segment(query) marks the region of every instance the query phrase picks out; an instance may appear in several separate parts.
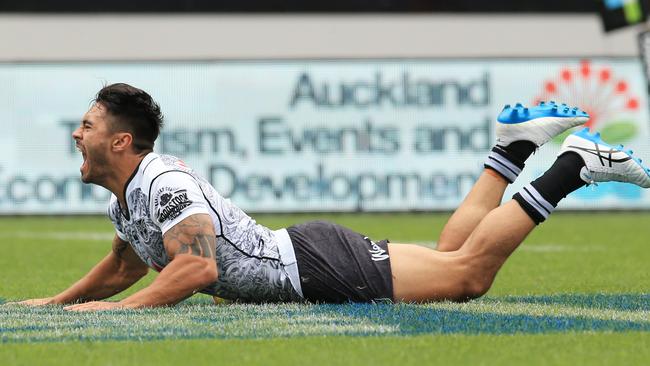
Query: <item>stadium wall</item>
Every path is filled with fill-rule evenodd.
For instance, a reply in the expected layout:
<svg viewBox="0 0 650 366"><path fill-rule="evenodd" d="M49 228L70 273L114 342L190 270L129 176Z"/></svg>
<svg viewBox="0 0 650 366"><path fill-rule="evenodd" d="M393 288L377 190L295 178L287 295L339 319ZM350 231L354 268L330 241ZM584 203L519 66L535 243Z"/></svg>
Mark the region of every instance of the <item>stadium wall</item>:
<svg viewBox="0 0 650 366"><path fill-rule="evenodd" d="M437 15L177 15L142 15L114 14L48 15L0 14L0 61L87 60L153 60L308 58L460 57L615 56L637 56L636 34L640 27L632 27L607 34L603 33L600 19L596 14L566 15Z"/></svg>
<svg viewBox="0 0 650 366"><path fill-rule="evenodd" d="M602 35L596 18L585 16L542 18L455 16L302 16L298 17L188 16L13 16L0 18L2 35L21 35L5 43L0 68L0 125L5 133L0 138L0 214L101 213L106 209L107 191L80 184L78 177L79 158L69 136L93 95L105 83L126 81L150 91L163 107L167 124L156 151L182 157L245 210L261 212L449 210L458 205L481 170L482 162L494 138L492 123L504 103L555 99L582 106L594 115L591 127L602 130L611 141L646 146L649 136L645 84L633 34L630 40L609 47L610 38ZM650 196L637 188L614 184L584 189L562 203L564 209L639 209L650 207ZM542 172L555 155L557 143L539 150L520 180L524 183ZM515 34L511 30L527 25L526 31ZM650 158L648 148L636 152ZM544 26L529 30L535 21Z"/></svg>

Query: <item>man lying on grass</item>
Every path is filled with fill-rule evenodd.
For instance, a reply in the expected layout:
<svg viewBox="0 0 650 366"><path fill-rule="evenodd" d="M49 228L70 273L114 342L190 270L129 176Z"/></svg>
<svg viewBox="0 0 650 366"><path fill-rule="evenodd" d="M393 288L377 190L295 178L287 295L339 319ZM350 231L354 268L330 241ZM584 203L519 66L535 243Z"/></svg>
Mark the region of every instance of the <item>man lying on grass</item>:
<svg viewBox="0 0 650 366"><path fill-rule="evenodd" d="M555 162L547 172L526 186L509 201L500 206L506 186L515 180L534 150L562 132L587 121L589 116L580 110L551 102L530 108L507 106L499 116L496 129L497 142L485 161L485 167L476 184L444 228L436 250L410 244L391 244L386 240L376 241L338 225L326 222L309 222L274 231L258 224L178 158L152 152L162 124L160 108L146 92L126 84L114 84L102 88L72 136L83 157L81 181L102 186L113 192L107 212L116 230L111 252L82 279L54 297L21 301L23 305L71 304L64 309L78 311L165 306L173 305L198 292L242 302L365 302L388 300L396 302L464 301L486 294L502 264L534 228L548 217L563 197L586 184L616 180L650 188L650 173L632 153L609 145L585 129L567 137ZM118 302L99 301L124 291L145 275L150 267L160 273L151 285Z"/></svg>

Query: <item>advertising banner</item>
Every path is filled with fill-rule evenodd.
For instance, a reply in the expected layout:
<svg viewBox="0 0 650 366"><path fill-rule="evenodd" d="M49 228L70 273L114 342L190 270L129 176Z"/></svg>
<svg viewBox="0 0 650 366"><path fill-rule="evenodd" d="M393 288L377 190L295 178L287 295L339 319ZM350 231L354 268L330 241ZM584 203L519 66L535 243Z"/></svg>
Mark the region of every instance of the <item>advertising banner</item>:
<svg viewBox="0 0 650 366"><path fill-rule="evenodd" d="M102 85L123 81L147 91L158 101L165 116L165 125L154 149L159 153L178 156L209 180L223 194L245 210L254 212L451 210L459 204L481 172L484 159L495 140L494 120L505 104L533 104L545 99L579 106L592 116L587 127L601 131L608 142L636 146L636 155L650 159L647 100L642 67L637 58L579 59L503 59L271 61L13 64L0 64L0 152L0 214L69 214L105 212L109 195L105 189L79 182L81 159L70 136ZM650 207L650 194L634 186L612 183L581 189L561 203L560 209L634 209ZM562 141L560 137L537 151L518 180L508 191L507 197L551 165Z"/></svg>

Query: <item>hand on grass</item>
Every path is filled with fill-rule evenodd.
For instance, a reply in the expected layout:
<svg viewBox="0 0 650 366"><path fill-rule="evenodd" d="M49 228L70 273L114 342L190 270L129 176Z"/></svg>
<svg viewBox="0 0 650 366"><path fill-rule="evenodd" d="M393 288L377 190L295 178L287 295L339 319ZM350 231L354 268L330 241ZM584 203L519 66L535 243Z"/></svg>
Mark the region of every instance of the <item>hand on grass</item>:
<svg viewBox="0 0 650 366"><path fill-rule="evenodd" d="M79 312L88 311L96 311L111 310L122 309L126 308L124 305L118 302L94 301L90 302L79 304L70 305L65 307L64 306L64 310L69 311L81 311Z"/></svg>

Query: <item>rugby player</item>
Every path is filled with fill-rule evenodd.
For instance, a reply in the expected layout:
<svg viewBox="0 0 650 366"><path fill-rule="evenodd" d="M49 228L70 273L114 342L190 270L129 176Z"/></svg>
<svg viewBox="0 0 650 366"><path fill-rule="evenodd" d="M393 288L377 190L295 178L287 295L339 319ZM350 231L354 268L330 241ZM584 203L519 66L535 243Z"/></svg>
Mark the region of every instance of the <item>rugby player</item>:
<svg viewBox="0 0 650 366"><path fill-rule="evenodd" d="M588 115L580 110L551 102L528 108L521 105L507 106L499 116L496 129L497 141L488 156L479 179L443 229L436 250L410 244L393 244L385 240L375 241L337 224L319 221L304 223L278 230L271 230L257 223L228 199L224 198L202 177L176 157L153 153L154 143L162 126L162 115L159 107L146 92L126 84L112 84L102 88L72 136L83 157L80 169L82 182L100 185L111 191L108 215L115 228L112 251L85 276L66 290L52 297L22 301L23 305L67 304L66 310L77 311L171 306L199 292L227 299L244 302L368 302L385 300L397 302L464 301L486 294L502 264L534 228L548 217L563 197L586 184L609 181L628 182L646 188L650 187L650 171L628 151L609 145L585 129L568 136L551 168L501 205L504 191L519 175L527 158L540 146L569 128L586 123ZM101 301L127 289L147 273L149 267L160 273L149 286L117 302Z"/></svg>

